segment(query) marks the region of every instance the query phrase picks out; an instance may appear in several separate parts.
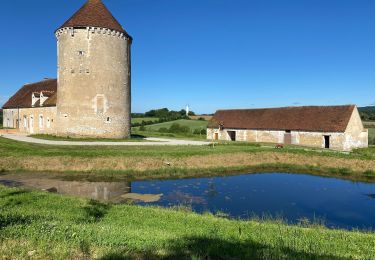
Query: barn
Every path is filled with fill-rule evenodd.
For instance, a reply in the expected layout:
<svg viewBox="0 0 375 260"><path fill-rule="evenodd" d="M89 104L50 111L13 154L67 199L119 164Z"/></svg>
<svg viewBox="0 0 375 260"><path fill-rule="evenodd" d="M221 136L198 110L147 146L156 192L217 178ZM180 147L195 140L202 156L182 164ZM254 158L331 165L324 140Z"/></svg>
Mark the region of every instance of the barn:
<svg viewBox="0 0 375 260"><path fill-rule="evenodd" d="M356 148L361 148L368 147L368 130L364 128L356 105L344 105L342 106L311 106L291 107L252 109L219 110L215 113L208 126L207 133L207 138L211 140L237 141L267 143L271 143L312 147L346 151L350 151Z"/></svg>

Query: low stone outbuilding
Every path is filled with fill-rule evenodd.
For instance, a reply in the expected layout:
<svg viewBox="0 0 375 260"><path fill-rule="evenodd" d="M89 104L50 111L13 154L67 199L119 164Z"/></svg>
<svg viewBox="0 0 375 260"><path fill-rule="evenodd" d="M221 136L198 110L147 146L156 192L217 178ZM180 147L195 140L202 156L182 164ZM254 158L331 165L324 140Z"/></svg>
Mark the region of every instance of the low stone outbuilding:
<svg viewBox="0 0 375 260"><path fill-rule="evenodd" d="M19 132L31 134L37 133L38 134L56 134L56 127L55 127L57 111L56 107L57 93L57 79L45 79L43 81L31 84L26 84L3 105L3 127L19 129Z"/></svg>
<svg viewBox="0 0 375 260"><path fill-rule="evenodd" d="M355 148L361 148L368 147L368 130L364 128L356 105L345 105L343 106L310 106L256 109L218 110L213 117L208 127L207 134L207 138L213 140L260 142L269 143L298 145L311 147L332 149L336 150L349 151Z"/></svg>

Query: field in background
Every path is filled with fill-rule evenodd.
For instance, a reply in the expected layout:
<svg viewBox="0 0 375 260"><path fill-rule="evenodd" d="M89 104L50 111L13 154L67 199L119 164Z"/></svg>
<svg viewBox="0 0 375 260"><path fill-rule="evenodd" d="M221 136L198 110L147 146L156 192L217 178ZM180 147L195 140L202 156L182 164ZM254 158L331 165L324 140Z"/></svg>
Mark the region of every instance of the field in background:
<svg viewBox="0 0 375 260"><path fill-rule="evenodd" d="M370 138L374 139L375 137L375 128L369 128L369 138Z"/></svg>
<svg viewBox="0 0 375 260"><path fill-rule="evenodd" d="M142 123L142 121L148 122L146 121L158 122L159 118L151 117L145 117L143 118L132 118L131 121L132 124L138 123Z"/></svg>
<svg viewBox="0 0 375 260"><path fill-rule="evenodd" d="M202 130L207 128L208 123L207 121L199 120L190 120L180 119L182 120L178 120L167 122L161 123L145 126L146 127L146 131L156 132L160 130L158 129L165 128L169 128L173 125L171 124L177 123L181 126L186 126L190 128L190 130L202 129ZM139 127L135 127L134 130L139 130Z"/></svg>
<svg viewBox="0 0 375 260"><path fill-rule="evenodd" d="M212 118L212 116L204 115L197 115L195 116L190 116L189 115L190 119L194 120L198 120L202 118L206 120L207 121L211 120Z"/></svg>

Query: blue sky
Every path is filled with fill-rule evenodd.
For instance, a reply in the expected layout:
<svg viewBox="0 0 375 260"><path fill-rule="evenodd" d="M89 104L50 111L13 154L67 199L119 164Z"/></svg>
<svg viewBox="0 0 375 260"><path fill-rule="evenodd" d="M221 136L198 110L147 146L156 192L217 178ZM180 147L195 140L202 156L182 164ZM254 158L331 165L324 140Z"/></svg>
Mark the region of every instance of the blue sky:
<svg viewBox="0 0 375 260"><path fill-rule="evenodd" d="M298 105L325 105L354 103L362 106L375 104L375 1L371 0L102 0L134 39L132 58L133 70L132 108L134 112L141 112L154 108L166 107L179 110L189 104L194 111L201 113L211 113L220 108L272 107ZM0 12L1 33L0 48L0 106L25 83L38 81L45 77L56 77L56 41L53 32L83 4L85 0L3 0Z"/></svg>

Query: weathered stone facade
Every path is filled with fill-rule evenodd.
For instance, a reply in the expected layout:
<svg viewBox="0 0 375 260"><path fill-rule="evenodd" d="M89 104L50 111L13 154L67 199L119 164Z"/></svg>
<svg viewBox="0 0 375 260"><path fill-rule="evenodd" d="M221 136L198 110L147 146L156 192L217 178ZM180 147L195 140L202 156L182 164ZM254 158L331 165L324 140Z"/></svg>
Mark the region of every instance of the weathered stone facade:
<svg viewBox="0 0 375 260"><path fill-rule="evenodd" d="M80 9L54 33L57 39L58 59L58 79L46 79L40 82L24 85L4 106L4 126L10 128L19 128L21 132L32 134L52 134L62 136L83 137L126 138L130 137L131 123L131 49L132 39L100 0L88 0Z"/></svg>
<svg viewBox="0 0 375 260"><path fill-rule="evenodd" d="M226 128L222 129L218 128L207 128L207 138L211 140L236 141L244 141L248 142L284 144L288 135L290 135L290 144L310 147L323 148L329 148L334 150L349 151L356 148L361 148L368 147L368 130L364 128L359 114L358 109L354 109L347 126L345 132L336 132L292 131L278 130L256 129L246 129ZM329 141L328 147L326 146Z"/></svg>
<svg viewBox="0 0 375 260"><path fill-rule="evenodd" d="M11 128L15 128L20 130L18 131L22 133L33 134L47 134L56 135L56 114L57 110L56 107L35 107L33 108L5 109L4 110L4 127Z"/></svg>
<svg viewBox="0 0 375 260"><path fill-rule="evenodd" d="M130 114L131 110L130 75L130 51L131 39L122 33L102 28L88 28L79 29L75 28L65 28L58 30L56 34L58 41L58 79L57 102L57 135L66 136L82 136L116 138L125 138L130 136Z"/></svg>

